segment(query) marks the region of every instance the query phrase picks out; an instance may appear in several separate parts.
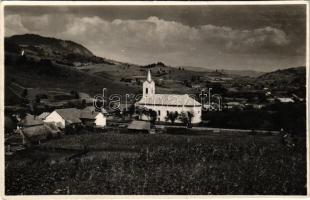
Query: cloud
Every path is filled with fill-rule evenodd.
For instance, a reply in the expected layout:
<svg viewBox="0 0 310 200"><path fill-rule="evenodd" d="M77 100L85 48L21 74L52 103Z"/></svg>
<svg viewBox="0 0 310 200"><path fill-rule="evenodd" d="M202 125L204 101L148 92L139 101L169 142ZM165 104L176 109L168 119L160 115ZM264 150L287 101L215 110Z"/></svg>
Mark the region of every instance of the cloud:
<svg viewBox="0 0 310 200"><path fill-rule="evenodd" d="M268 26L268 27L259 28L251 30L243 30L233 29L229 27L221 27L210 25L205 25L200 27L201 38L202 36L209 42L217 42L223 45L221 47L224 51L233 52L239 51L240 52L254 52L256 53L262 51L270 50L277 47L281 47L289 44L290 42L285 32L282 30Z"/></svg>
<svg viewBox="0 0 310 200"><path fill-rule="evenodd" d="M69 14L45 14L41 16L33 16L5 15L5 35L20 34L28 32L70 40L78 42L84 45L98 55L114 59L136 63L145 64L155 61L166 61L173 65L190 64L202 64L208 54L209 60L213 60L222 59L223 54L255 54L279 52L283 53L286 48L291 42L288 36L283 30L269 26L252 29L239 29L226 26L219 26L208 24L195 27L183 24L177 21L167 21L154 16L149 17L145 19L119 19L109 20L96 16L80 16Z"/></svg>
<svg viewBox="0 0 310 200"><path fill-rule="evenodd" d="M24 26L21 21L21 16L19 15L8 15L6 16L5 17L5 35L8 36L16 34L23 34L28 32L30 31L26 28Z"/></svg>

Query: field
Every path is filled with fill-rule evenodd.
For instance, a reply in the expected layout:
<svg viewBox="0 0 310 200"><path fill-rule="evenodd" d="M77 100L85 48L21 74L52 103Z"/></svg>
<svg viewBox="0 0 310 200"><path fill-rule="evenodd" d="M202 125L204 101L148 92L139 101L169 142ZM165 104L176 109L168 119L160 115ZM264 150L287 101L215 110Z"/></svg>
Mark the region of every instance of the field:
<svg viewBox="0 0 310 200"><path fill-rule="evenodd" d="M29 194L210 194L250 194L259 194L280 195L284 194L299 195L306 195L306 152L305 137L298 137L294 138L295 146L288 147L279 136L272 135L268 136L236 134L184 135L173 135L163 134L153 135L123 134L109 131L105 133L87 133L76 135L67 135L62 138L49 141L29 150L16 154L12 157L6 157L5 182L5 190L7 195Z"/></svg>

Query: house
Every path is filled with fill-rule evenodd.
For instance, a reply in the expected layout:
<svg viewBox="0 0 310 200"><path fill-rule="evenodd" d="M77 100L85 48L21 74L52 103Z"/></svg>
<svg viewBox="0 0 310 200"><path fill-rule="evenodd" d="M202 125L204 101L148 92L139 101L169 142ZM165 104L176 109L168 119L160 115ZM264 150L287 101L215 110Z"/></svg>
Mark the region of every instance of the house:
<svg viewBox="0 0 310 200"><path fill-rule="evenodd" d="M197 89L197 90L201 88L201 85L199 84L193 84L192 83L191 88L196 89Z"/></svg>
<svg viewBox="0 0 310 200"><path fill-rule="evenodd" d="M43 140L45 140L50 136L52 137L60 134L60 130L56 128L54 128L49 125L43 123L43 120L33 115L27 114L26 117L19 122L19 126L20 126L17 131L17 132L22 136L23 144L34 143L39 143Z"/></svg>
<svg viewBox="0 0 310 200"><path fill-rule="evenodd" d="M242 109L240 110L244 109L244 105L242 103L238 102L227 102L226 105L227 109Z"/></svg>
<svg viewBox="0 0 310 200"><path fill-rule="evenodd" d="M28 127L41 126L43 125L43 121L37 117L33 115L29 114L27 114L18 124L19 127Z"/></svg>
<svg viewBox="0 0 310 200"><path fill-rule="evenodd" d="M279 98L281 97L277 98L277 100L281 103L294 103L294 100L291 98L283 97Z"/></svg>
<svg viewBox="0 0 310 200"><path fill-rule="evenodd" d="M200 123L201 119L202 105L197 101L193 98L186 94L155 94L155 83L152 79L150 70L148 71L147 80L143 84L143 95L141 100L135 104L138 107L145 109L152 110L156 111L157 115L157 121L165 122L170 112L178 112L179 114L182 112L188 113L189 112L193 114L192 123ZM149 116L143 115L142 114L141 119L144 120L149 120ZM180 123L180 120L176 120L175 123Z"/></svg>
<svg viewBox="0 0 310 200"><path fill-rule="evenodd" d="M86 108L82 110L74 108L58 109L55 110L46 117L44 121L46 123L51 123L61 128L65 128L67 125L71 125L84 124L88 126L91 126L102 127L106 126L106 117L104 113L106 113L107 112L103 109L101 113L94 110L96 109L92 107L86 107Z"/></svg>
<svg viewBox="0 0 310 200"><path fill-rule="evenodd" d="M127 129L128 129L129 132L142 133L150 133L151 131L151 123L148 121L141 121L135 120L133 121L129 124Z"/></svg>
<svg viewBox="0 0 310 200"><path fill-rule="evenodd" d="M88 126L103 127L107 126L106 125L106 118L103 113L99 112L94 111L96 110L90 110L89 108L85 108L87 109L82 110L80 116L80 120L81 118L82 123Z"/></svg>
<svg viewBox="0 0 310 200"><path fill-rule="evenodd" d="M55 110L46 117L44 121L46 123L52 123L61 128L65 128L68 125L72 125L81 124L82 122L80 119L81 110L74 108L66 108L64 109L57 109Z"/></svg>

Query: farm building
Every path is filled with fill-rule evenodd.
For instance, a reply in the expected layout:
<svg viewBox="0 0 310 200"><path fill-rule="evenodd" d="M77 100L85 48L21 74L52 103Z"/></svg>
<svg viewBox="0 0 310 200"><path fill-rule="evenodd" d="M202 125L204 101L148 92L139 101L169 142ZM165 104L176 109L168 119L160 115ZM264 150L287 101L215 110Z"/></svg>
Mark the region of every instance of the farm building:
<svg viewBox="0 0 310 200"><path fill-rule="evenodd" d="M65 109L57 109L55 110L46 117L44 121L46 123L52 123L61 128L65 128L68 125L81 124L80 115L81 111L79 109L73 108L67 108Z"/></svg>
<svg viewBox="0 0 310 200"><path fill-rule="evenodd" d="M106 118L103 113L94 111L95 110L91 110L87 108L83 110L82 109L80 116L80 120L81 118L82 123L88 126L105 127L106 125Z"/></svg>
<svg viewBox="0 0 310 200"><path fill-rule="evenodd" d="M151 131L151 123L147 121L141 121L135 120L131 122L128 126L128 131L138 133L150 133Z"/></svg>
<svg viewBox="0 0 310 200"><path fill-rule="evenodd" d="M48 124L44 124L42 120L39 118L33 115L27 114L26 117L19 122L19 126L17 130L18 133L22 136L23 144L38 142L39 142L46 139L50 136L52 137L56 136L60 134L60 130L58 128Z"/></svg>
<svg viewBox="0 0 310 200"><path fill-rule="evenodd" d="M28 127L41 126L43 125L43 121L37 117L33 115L29 114L28 114L17 124L21 127Z"/></svg>
<svg viewBox="0 0 310 200"><path fill-rule="evenodd" d="M193 114L192 123L201 123L201 113L202 107L200 103L191 97L187 94L179 95L181 94L155 94L155 82L152 80L150 71L148 71L147 80L143 84L143 95L140 101L136 103L136 106L148 109L151 109L157 112L157 121L165 122L167 117L170 112L179 112L177 113L185 112L185 113L189 112ZM141 118L143 120L149 120L149 117L143 114ZM180 122L178 119L174 122Z"/></svg>
<svg viewBox="0 0 310 200"><path fill-rule="evenodd" d="M96 112L94 109L86 108L83 110L78 109L74 108L68 108L64 109L57 109L47 116L44 122L48 123L52 123L61 128L65 128L68 125L73 125L85 123L83 124L88 125L102 127L106 126L106 116L102 113L104 112Z"/></svg>

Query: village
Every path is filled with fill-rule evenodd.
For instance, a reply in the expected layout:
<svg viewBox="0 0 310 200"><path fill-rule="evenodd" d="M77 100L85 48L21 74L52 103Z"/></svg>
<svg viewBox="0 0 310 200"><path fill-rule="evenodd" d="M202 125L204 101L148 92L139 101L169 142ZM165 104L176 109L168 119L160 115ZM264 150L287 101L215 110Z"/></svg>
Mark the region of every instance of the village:
<svg viewBox="0 0 310 200"><path fill-rule="evenodd" d="M32 146L40 144L51 139L60 138L65 135L79 134L82 130L86 130L90 132L101 132L118 131L134 134L148 134L190 132L199 132L204 134L215 133L235 132L273 134L283 133L283 128L257 127L228 127L215 125L215 127L209 127L209 122L206 116L224 112L232 113L236 112L259 111L276 104L289 105L296 103L301 103L306 101L294 94L290 97L276 94L272 94L269 88L256 89L250 90L253 86L249 85L240 85L239 90L227 89L233 91L229 94L235 94L227 97L222 96L217 93L212 95L211 91L214 90L221 93L223 86L230 88L232 84L232 78L220 78L208 77L209 83L213 88L200 88L201 84L197 84L197 80L186 84L198 91L194 94L157 94L156 91L155 81L152 79L151 70L147 70L147 74L144 78L139 76L139 85L142 86L142 95L138 96L126 94L124 102L121 95L112 101L106 103L104 96L100 95L93 98L88 94L75 91L71 91L69 94L61 91L51 91L47 94L43 94L40 90L25 88L13 82L9 86L20 92L25 100L32 99L23 105L30 107L26 110L16 107L12 111L9 106L5 107L10 115L6 114L6 128L5 137L6 155L12 155L16 152ZM156 79L156 83L163 84L161 80ZM104 95L105 89L102 90Z"/></svg>
<svg viewBox="0 0 310 200"><path fill-rule="evenodd" d="M152 77L151 70L148 70L142 85L142 95L138 95L139 99L132 95L125 95L127 101L116 101L104 102L104 95L97 95L93 98L86 94L73 91L68 94L56 92L51 93L62 97L60 102L51 102L44 96L38 99L38 90L34 99L37 103L30 103L29 112L12 112L10 118L6 119L5 146L6 171L7 175L6 181L9 185L6 190L8 194L34 194L38 193L59 195L64 194L122 194L132 193L141 194L150 193L154 194L186 193L183 184L192 181L184 179L191 170L197 168L196 162L209 163L219 166L233 159L242 160L233 169L234 173L230 173L229 165L223 165L219 168L215 167L210 168L207 174L218 173L223 174L227 184L236 179L235 174L245 169L249 165L258 166L263 161L264 166L275 157L280 157L284 153L290 157L288 162L292 163L296 159L302 159L303 139L303 130L295 127L303 125L294 123L293 128L289 129L291 123L287 122L287 129L283 129L283 120L277 128L277 123L269 122L272 126L266 125L266 121L271 119L261 114L277 109L286 110L291 113L291 117L298 119L299 112L297 107L303 100L295 97L289 98L277 98L271 103L267 101L261 106L254 106L250 108L246 105L247 99L235 98L224 104L218 95L213 96L202 91L198 95L180 94L157 94L156 89L156 84ZM209 194L222 194L217 187L213 187L211 183L204 185L202 179L199 183L205 186L194 190L198 192L209 190ZM280 172L276 166L271 168L282 174L287 174L290 168L280 167ZM292 169L299 173L303 173L302 166L298 165ZM285 175L273 180L273 185L284 180ZM172 167L167 176L159 170L167 170L167 166ZM214 182L214 177L203 175L210 182ZM44 102L54 107L42 106L37 102ZM32 95L33 89L29 89L24 96ZM243 179L253 182L255 178L247 178L245 174ZM159 185L158 189L154 190L152 184ZM133 178L127 178L129 172L133 174ZM267 98L272 98L270 93L266 92ZM213 102L208 102L208 98L215 98ZM257 123L257 114L262 117ZM138 181L142 181L138 186L134 186ZM255 184L255 188L260 189L259 184ZM239 193L237 188L232 194ZM16 119L15 123L7 119ZM179 162L187 164L181 167ZM255 174L260 169L255 167ZM10 87L18 87L15 83ZM213 123L210 119L218 120ZM231 124L224 124L228 120ZM164 181L167 185L160 185Z"/></svg>
<svg viewBox="0 0 310 200"><path fill-rule="evenodd" d="M3 6L3 62L3 89L4 159L3 198L17 198L27 194L31 198L43 198L38 195L75 195L71 198L81 198L77 195L175 195L184 195L187 199L192 195L307 195L307 145L307 82L308 70L306 41L308 5L304 3L281 2L276 5L263 3L199 3L171 2L157 4L153 2L99 3L100 2L65 4L57 1L55 5L36 2L13 3L5 2Z"/></svg>

